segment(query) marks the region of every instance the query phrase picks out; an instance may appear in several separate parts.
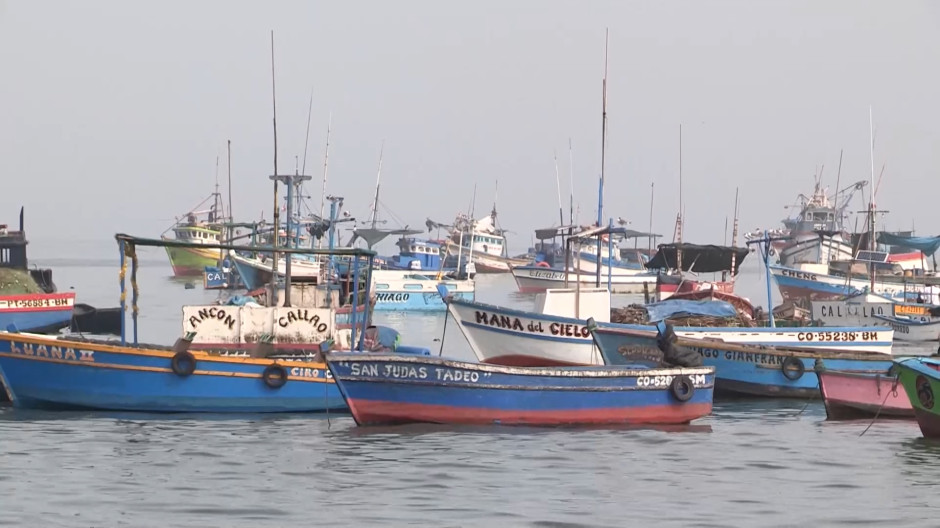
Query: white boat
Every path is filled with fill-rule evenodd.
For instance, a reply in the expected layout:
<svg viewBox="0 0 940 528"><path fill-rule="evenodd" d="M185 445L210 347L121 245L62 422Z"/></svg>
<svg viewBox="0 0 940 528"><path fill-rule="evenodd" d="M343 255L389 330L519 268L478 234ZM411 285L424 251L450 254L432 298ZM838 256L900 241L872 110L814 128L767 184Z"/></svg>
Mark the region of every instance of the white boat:
<svg viewBox="0 0 940 528"><path fill-rule="evenodd" d="M902 273L876 275L873 289L870 278L858 275L834 275L829 273L829 266L804 264L797 268L770 266L771 273L784 299L794 301L811 300L839 300L847 296L865 292L869 292L898 301L913 301L919 297L927 304L940 304L940 278L933 273L920 276Z"/></svg>
<svg viewBox="0 0 940 528"><path fill-rule="evenodd" d="M583 288L577 289L549 290L537 297L535 309L529 312L476 302L455 301L448 303L448 308L480 362L520 366L601 364L601 357L586 326L586 320L592 317L599 322L609 322L610 313L609 294L605 288ZM681 337L712 339L733 343L800 348L819 348L891 354L894 331L886 326L867 329L838 327L769 328L765 327L743 328L677 327L674 332ZM624 328L652 330L651 326L633 325L616 325Z"/></svg>
<svg viewBox="0 0 940 528"><path fill-rule="evenodd" d="M470 301L474 301L475 283L472 279L459 280L437 275L433 272L424 273L407 270L373 270L372 275L375 294L375 310L416 311L445 311L446 306L439 293L438 286L444 286L451 298Z"/></svg>
<svg viewBox="0 0 940 528"><path fill-rule="evenodd" d="M883 326L884 322L879 320L876 316L892 316L892 308L896 302L892 299L881 295L869 293L859 293L840 300L811 301L810 319L823 326L857 326L861 327L874 326Z"/></svg>
<svg viewBox="0 0 940 528"><path fill-rule="evenodd" d="M566 288L566 274L564 270L536 265L534 266L514 266L511 271L521 293L540 293L550 289ZM610 277L610 288L613 294L642 294L646 291L651 293L655 292L657 274L648 272L643 274L621 275L615 274ZM596 285L596 274L572 270L567 275L568 286L579 283L584 287L590 287ZM608 282L607 268L602 268L600 284L606 289Z"/></svg>
<svg viewBox="0 0 940 528"><path fill-rule="evenodd" d="M894 331L895 339L902 341L927 342L940 341L940 319L929 321L920 321L902 317L880 316L874 316L884 324L889 325Z"/></svg>
<svg viewBox="0 0 940 528"><path fill-rule="evenodd" d="M274 267L271 259L262 255L258 257L241 255L233 252L231 258L248 289L254 289L259 288L270 282L272 273ZM291 280L299 282L320 283L324 280L324 269L318 260L295 256L291 260ZM282 279L286 273L286 258L280 257L277 264L278 278Z"/></svg>

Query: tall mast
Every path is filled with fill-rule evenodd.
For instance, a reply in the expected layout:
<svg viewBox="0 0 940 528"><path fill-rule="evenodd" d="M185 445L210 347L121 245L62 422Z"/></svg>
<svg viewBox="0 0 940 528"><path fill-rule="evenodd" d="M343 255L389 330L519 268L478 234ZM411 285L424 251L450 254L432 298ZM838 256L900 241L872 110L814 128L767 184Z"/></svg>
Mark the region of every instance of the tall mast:
<svg viewBox="0 0 940 528"><path fill-rule="evenodd" d="M380 153L378 165L377 178L375 190L375 194L372 209L371 228L375 229L377 221L377 212L379 195L382 164L384 152L384 141L383 139L380 149Z"/></svg>
<svg viewBox="0 0 940 528"><path fill-rule="evenodd" d="M558 198L559 212L560 223L559 226L564 226L563 211L563 207L561 198L560 177L558 168L557 151L554 154L554 164L556 180L556 186Z"/></svg>
<svg viewBox="0 0 940 528"><path fill-rule="evenodd" d="M649 227L648 234L650 235L648 238L648 251L652 252L653 237L652 236L653 215L655 182L651 182L650 206L649 221Z"/></svg>
<svg viewBox="0 0 940 528"><path fill-rule="evenodd" d="M609 27L605 34L605 48L604 75L602 83L602 127L601 162L601 169L599 185L598 207L597 226L601 226L603 222L603 205L605 174L606 150L607 116L607 87L608 65L609 37ZM600 272L600 266L598 263L598 275Z"/></svg>
<svg viewBox="0 0 940 528"><path fill-rule="evenodd" d="M569 184L570 188L569 201L569 225L574 225L573 213L574 211L574 197L573 174L573 150L571 138L569 136Z"/></svg>
<svg viewBox="0 0 940 528"><path fill-rule="evenodd" d="M328 120L328 127L324 160L322 181L321 202L319 216L319 220L322 221L323 217L326 195L328 168L328 158L330 142L332 114L330 112ZM318 247L320 247L322 243L322 237L318 242Z"/></svg>
<svg viewBox="0 0 940 528"><path fill-rule="evenodd" d="M275 177L273 180L274 206L273 217L273 231L272 260L271 292L269 302L270 306L276 306L278 265L278 256L279 220L278 181ZM272 83L273 147L274 174L278 175L277 160L277 137L276 114L276 95L275 74L274 51L274 32L272 29L271 34L271 63Z"/></svg>
<svg viewBox="0 0 940 528"><path fill-rule="evenodd" d="M736 275L736 253L734 250L736 246L738 231L739 219L738 221L739 201L738 202L739 194L739 188L736 188L735 199L733 224L731 245L732 249L731 264L731 281L734 282Z"/></svg>
<svg viewBox="0 0 940 528"><path fill-rule="evenodd" d="M872 109L871 105L869 109L870 125L870 165L871 169L870 176L870 192L869 209L870 225L869 242L870 250L874 251L876 247L875 240L875 232L876 228L875 221L874 168L873 153L874 143ZM875 278L875 273L874 264L872 263L869 268L870 280L870 292L874 294Z"/></svg>

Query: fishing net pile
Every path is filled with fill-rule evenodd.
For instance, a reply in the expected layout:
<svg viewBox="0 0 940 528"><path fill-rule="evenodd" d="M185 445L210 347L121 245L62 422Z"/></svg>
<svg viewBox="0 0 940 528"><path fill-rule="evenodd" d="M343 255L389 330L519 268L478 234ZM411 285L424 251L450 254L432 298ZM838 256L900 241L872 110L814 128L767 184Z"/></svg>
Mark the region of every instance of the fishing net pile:
<svg viewBox="0 0 940 528"><path fill-rule="evenodd" d="M28 271L18 269L0 268L0 295L19 295L39 293L44 292L31 276Z"/></svg>
<svg viewBox="0 0 940 528"><path fill-rule="evenodd" d="M670 323L675 326L690 327L749 327L754 326L754 320L739 312L735 317L719 317L707 315L686 315L680 314L666 318L666 322ZM611 309L611 322L623 324L652 325L646 306L639 304L633 304L626 307Z"/></svg>

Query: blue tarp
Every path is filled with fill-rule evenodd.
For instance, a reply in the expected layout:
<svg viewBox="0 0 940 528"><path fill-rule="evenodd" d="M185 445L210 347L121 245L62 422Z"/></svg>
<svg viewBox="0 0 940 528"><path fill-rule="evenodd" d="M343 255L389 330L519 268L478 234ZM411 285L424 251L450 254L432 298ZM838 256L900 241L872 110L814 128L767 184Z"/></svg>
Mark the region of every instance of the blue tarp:
<svg viewBox="0 0 940 528"><path fill-rule="evenodd" d="M683 300L679 299L667 300L661 302L649 304L645 306L648 313L650 322L655 322L674 317L701 316L725 317L737 317L737 310L728 302L717 300Z"/></svg>
<svg viewBox="0 0 940 528"><path fill-rule="evenodd" d="M256 299L252 297L240 295L234 295L226 301L225 305L234 306L243 306L250 303L257 303Z"/></svg>
<svg viewBox="0 0 940 528"><path fill-rule="evenodd" d="M879 243L909 248L921 251L927 255L933 255L940 247L940 237L907 237L895 235L889 233L881 232L877 239Z"/></svg>

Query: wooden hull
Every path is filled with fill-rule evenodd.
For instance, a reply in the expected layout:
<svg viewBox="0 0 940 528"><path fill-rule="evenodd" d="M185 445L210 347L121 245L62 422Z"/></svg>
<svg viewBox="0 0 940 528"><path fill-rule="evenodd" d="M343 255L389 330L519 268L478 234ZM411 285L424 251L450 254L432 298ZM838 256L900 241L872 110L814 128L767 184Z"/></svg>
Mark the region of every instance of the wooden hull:
<svg viewBox="0 0 940 528"><path fill-rule="evenodd" d="M173 270L174 276L181 277L199 277L204 276L206 266L216 266L220 260L220 250L215 249L187 248L167 247L166 250Z"/></svg>
<svg viewBox="0 0 940 528"><path fill-rule="evenodd" d="M886 374L861 374L833 371L817 372L820 391L826 409L828 420L840 420L878 417L914 418L914 411L907 396L896 377Z"/></svg>
<svg viewBox="0 0 940 528"><path fill-rule="evenodd" d="M895 361L898 367L899 379L912 407L919 426L924 437L932 439L940 439L940 402L936 399L940 393L940 361L935 358L905 358Z"/></svg>
<svg viewBox="0 0 940 528"><path fill-rule="evenodd" d="M159 412L294 412L342 410L345 404L322 363L313 361L216 356L194 350L195 370L187 376L177 375L172 368L173 351L167 347L129 347L91 342L73 341L35 335L0 333L0 371L15 407L26 408L83 409ZM278 388L268 387L263 378L265 369L272 365L282 365L287 375L286 383Z"/></svg>
<svg viewBox="0 0 940 528"><path fill-rule="evenodd" d="M817 366L830 370L864 373L887 372L891 365L891 355L820 349L789 349L742 345L709 340L680 338L678 343L701 355L706 366L715 367L717 373L716 390L722 393L749 396L806 398L818 392ZM607 364L624 364L643 359L657 361L663 356L656 343L657 332L614 329L605 325L594 330L593 336Z"/></svg>
<svg viewBox="0 0 940 528"><path fill-rule="evenodd" d="M26 332L55 332L63 328L68 327L73 314L75 293L52 293L50 294L32 294L0 296L0 331L11 329Z"/></svg>
<svg viewBox="0 0 940 528"><path fill-rule="evenodd" d="M450 303L450 311L478 360L485 363L520 366L581 365L597 365L605 363L586 325L586 319L593 314L582 314L582 319L562 317L500 307L483 303L456 301ZM890 354L892 349L892 331L885 329L860 331L843 328L732 328L676 327L675 331L680 337L709 339L745 345L768 345L810 349L824 346L843 351ZM604 328L653 331L651 326L604 323Z"/></svg>
<svg viewBox="0 0 940 528"><path fill-rule="evenodd" d="M574 370L562 368L514 368L454 361L442 358L393 355L328 354L326 361L357 423L361 425L416 423L528 425L651 424L684 424L711 413L714 371L707 368L679 369L648 369L601 367ZM673 379L685 376L695 386L688 401L680 401L670 389Z"/></svg>

